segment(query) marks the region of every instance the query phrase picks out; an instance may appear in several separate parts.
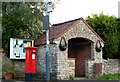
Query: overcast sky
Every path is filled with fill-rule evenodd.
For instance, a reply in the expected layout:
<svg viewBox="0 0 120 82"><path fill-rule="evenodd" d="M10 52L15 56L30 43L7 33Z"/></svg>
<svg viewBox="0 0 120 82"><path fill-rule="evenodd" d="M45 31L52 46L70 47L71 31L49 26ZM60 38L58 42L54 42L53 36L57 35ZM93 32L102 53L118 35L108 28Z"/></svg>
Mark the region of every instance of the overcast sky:
<svg viewBox="0 0 120 82"><path fill-rule="evenodd" d="M59 23L71 20L82 17L85 19L87 16L91 16L91 14L98 14L102 13L102 10L104 14L112 16L118 17L118 3L120 0L60 0L60 3L56 5L56 6L55 10L51 13L50 14L50 23L53 24Z"/></svg>

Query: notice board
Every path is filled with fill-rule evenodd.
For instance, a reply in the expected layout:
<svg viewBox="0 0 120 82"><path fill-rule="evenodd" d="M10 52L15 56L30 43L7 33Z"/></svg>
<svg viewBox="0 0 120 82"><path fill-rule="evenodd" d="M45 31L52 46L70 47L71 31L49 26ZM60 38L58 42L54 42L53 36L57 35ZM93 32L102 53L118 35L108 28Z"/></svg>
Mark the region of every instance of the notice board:
<svg viewBox="0 0 120 82"><path fill-rule="evenodd" d="M25 59L25 53L26 53L24 48L27 47L34 47L34 40L32 39L24 39L14 38L10 38L10 59Z"/></svg>

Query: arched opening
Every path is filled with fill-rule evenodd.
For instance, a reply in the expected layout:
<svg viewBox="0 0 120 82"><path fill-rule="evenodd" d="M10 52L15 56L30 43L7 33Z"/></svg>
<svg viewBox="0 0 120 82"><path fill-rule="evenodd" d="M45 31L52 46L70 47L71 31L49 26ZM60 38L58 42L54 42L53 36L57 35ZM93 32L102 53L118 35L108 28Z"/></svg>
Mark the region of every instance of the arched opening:
<svg viewBox="0 0 120 82"><path fill-rule="evenodd" d="M89 40L82 38L73 38L69 40L68 41L68 58L75 58L75 77L85 77L85 59L91 59L91 43L93 43Z"/></svg>

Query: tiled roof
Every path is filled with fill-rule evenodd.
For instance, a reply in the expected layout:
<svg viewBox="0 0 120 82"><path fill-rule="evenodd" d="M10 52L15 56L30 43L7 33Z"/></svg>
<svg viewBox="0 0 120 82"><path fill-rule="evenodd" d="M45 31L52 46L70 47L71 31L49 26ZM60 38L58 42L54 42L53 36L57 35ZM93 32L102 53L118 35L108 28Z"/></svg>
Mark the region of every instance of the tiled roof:
<svg viewBox="0 0 120 82"><path fill-rule="evenodd" d="M99 38L104 42L100 36L87 24L83 18L78 18L80 19L77 19L69 21L62 23L51 25L53 26L49 28L49 40L56 39L62 35L62 34L66 32L76 24L81 20L83 20L83 21L88 27L88 28L92 29L90 30L96 34L97 37L98 35L98 39ZM36 46L37 45L41 44L41 42L46 41L46 33L45 33L39 37L35 42Z"/></svg>

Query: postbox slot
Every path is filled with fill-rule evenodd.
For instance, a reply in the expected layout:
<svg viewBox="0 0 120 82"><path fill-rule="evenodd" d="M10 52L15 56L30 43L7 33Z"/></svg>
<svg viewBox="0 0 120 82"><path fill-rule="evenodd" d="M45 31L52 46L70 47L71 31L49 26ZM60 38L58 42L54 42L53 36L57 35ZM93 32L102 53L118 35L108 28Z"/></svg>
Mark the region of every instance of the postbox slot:
<svg viewBox="0 0 120 82"><path fill-rule="evenodd" d="M34 54L37 52L30 52Z"/></svg>

